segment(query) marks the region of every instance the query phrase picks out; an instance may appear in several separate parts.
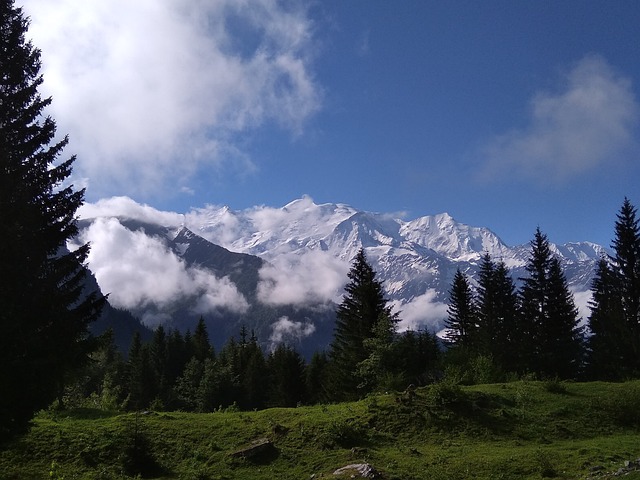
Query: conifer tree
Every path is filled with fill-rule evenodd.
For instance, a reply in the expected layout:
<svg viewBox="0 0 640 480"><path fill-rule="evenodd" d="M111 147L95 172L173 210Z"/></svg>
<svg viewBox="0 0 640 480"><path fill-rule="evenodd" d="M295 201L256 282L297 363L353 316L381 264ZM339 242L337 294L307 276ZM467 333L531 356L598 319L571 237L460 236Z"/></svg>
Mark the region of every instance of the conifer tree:
<svg viewBox="0 0 640 480"><path fill-rule="evenodd" d="M302 357L292 348L283 344L279 344L274 351L269 354L266 363L268 374L268 398L267 405L274 407L294 407L303 402L306 396L305 387L305 366Z"/></svg>
<svg viewBox="0 0 640 480"><path fill-rule="evenodd" d="M243 344L239 344L240 348L240 362L241 368L239 372L239 376L241 388L241 395L238 401L241 408L246 409L256 409L264 408L267 396L267 386L268 378L266 360L263 352L254 333L249 341Z"/></svg>
<svg viewBox="0 0 640 480"><path fill-rule="evenodd" d="M478 274L477 303L478 339L479 349L481 353L486 354L491 352L492 343L495 342L499 328L498 311L498 307L496 304L496 284L494 281L496 266L487 251L482 257Z"/></svg>
<svg viewBox="0 0 640 480"><path fill-rule="evenodd" d="M127 405L130 410L137 410L147 408L155 397L157 392L157 381L152 364L148 345L143 344L140 333L136 331L132 339L132 343L129 350L127 366L128 376L128 400Z"/></svg>
<svg viewBox="0 0 640 480"><path fill-rule="evenodd" d="M578 309L575 305L573 295L570 291L558 257L552 257L549 273L548 306L548 320L542 327L539 333L540 340L539 344L541 361L546 363L542 369L542 373L548 377L569 378L575 378L582 372L584 360L583 330L579 325L580 321Z"/></svg>
<svg viewBox="0 0 640 480"><path fill-rule="evenodd" d="M363 344L368 354L366 358L356 365L355 375L360 381L358 388L362 395L378 390L399 389L402 382L401 374L394 368L393 345L396 333L396 326L397 320L386 313L382 313L373 327L372 334L369 338L364 339Z"/></svg>
<svg viewBox="0 0 640 480"><path fill-rule="evenodd" d="M202 396L201 383L204 376L204 366L205 362L200 361L194 355L187 363L181 375L177 378L175 388L179 400L184 408L189 411L201 411L204 403Z"/></svg>
<svg viewBox="0 0 640 480"><path fill-rule="evenodd" d="M54 142L56 126L52 118L43 116L44 109L51 103L51 99L42 99L37 90L42 83L40 52L26 38L28 19L12 0L3 0L0 5L0 159L0 269L4 278L0 289L0 365L0 435L7 434L25 425L35 411L48 405L61 392L66 375L86 360L93 345L87 334L87 327L99 314L103 301L96 293L88 295L84 291L85 261L89 248L87 244L72 252L65 251L66 242L78 232L75 215L83 201L84 191L67 184L75 157L59 162L59 157L67 143L67 138Z"/></svg>
<svg viewBox="0 0 640 480"><path fill-rule="evenodd" d="M547 237L538 227L530 244L531 250L526 269L529 275L524 281L520 291L521 303L521 323L523 337L530 339L521 346L523 354L523 365L532 371L548 377L559 376L563 378L569 378L576 375L581 362L581 333L578 327L579 320L578 313L558 259L553 256Z"/></svg>
<svg viewBox="0 0 640 480"><path fill-rule="evenodd" d="M166 332L163 326L159 325L154 332L149 349L150 359L152 370L157 383L157 396L156 400L160 402L163 408L169 407L172 399L171 391L171 387L168 376L168 348Z"/></svg>
<svg viewBox="0 0 640 480"><path fill-rule="evenodd" d="M328 391L329 359L327 355L324 351L315 351L306 367L305 376L305 381L307 396L307 403L314 404L330 400L331 396Z"/></svg>
<svg viewBox="0 0 640 480"><path fill-rule="evenodd" d="M405 387L411 384L418 385L424 385L431 382L437 375L441 353L436 335L425 330L416 331L408 330L399 335L393 344L395 368L404 375L404 385Z"/></svg>
<svg viewBox="0 0 640 480"><path fill-rule="evenodd" d="M384 296L382 283L376 278L376 273L367 260L363 249L360 249L353 262L352 267L348 274L350 281L345 287L345 296L336 313L337 319L329 354L331 362L331 392L335 399L356 399L360 393L357 388L360 382L355 374L358 364L368 357L369 353L364 343L365 339L374 337L373 329L381 315L386 315L395 321L397 315L393 314Z"/></svg>
<svg viewBox="0 0 640 480"><path fill-rule="evenodd" d="M604 258L599 262L592 288L591 314L589 320L591 335L589 339L589 362L591 374L603 379L621 379L640 375L640 227L636 209L626 197L615 222L615 236L612 245L614 256L608 259Z"/></svg>
<svg viewBox="0 0 640 480"><path fill-rule="evenodd" d="M629 367L629 374L637 377L640 373L640 227L636 209L627 198L625 198L615 225L615 234L612 246L615 253L613 265L622 306L623 319L627 333L627 340L624 344L624 360Z"/></svg>
<svg viewBox="0 0 640 480"><path fill-rule="evenodd" d="M592 297L590 304L591 313L588 320L588 326L591 334L588 340L588 373L590 378L604 380L619 380L630 374L629 366L625 360L626 345L629 341L628 334L624 320L623 306L614 273L608 259L603 257L599 260L591 287Z"/></svg>
<svg viewBox="0 0 640 480"><path fill-rule="evenodd" d="M513 371L518 354L519 346L523 340L518 333L518 305L516 288L504 262L494 262L487 252L482 259L478 279L477 305L478 311L478 337L480 353L491 357L496 367L503 371Z"/></svg>
<svg viewBox="0 0 640 480"><path fill-rule="evenodd" d="M167 337L166 344L166 362L165 373L167 385L171 386L174 385L177 379L182 373L186 365L190 358L188 349L184 338L178 329L173 329Z"/></svg>
<svg viewBox="0 0 640 480"><path fill-rule="evenodd" d="M210 343L206 324L202 316L198 319L198 323L191 339L193 347L194 356L200 361L202 362L207 358L213 358L214 354L213 349Z"/></svg>
<svg viewBox="0 0 640 480"><path fill-rule="evenodd" d="M450 302L448 308L448 316L445 322L448 331L446 336L447 340L458 350L467 353L477 353L477 312L474 295L467 277L459 268L455 273L450 292Z"/></svg>

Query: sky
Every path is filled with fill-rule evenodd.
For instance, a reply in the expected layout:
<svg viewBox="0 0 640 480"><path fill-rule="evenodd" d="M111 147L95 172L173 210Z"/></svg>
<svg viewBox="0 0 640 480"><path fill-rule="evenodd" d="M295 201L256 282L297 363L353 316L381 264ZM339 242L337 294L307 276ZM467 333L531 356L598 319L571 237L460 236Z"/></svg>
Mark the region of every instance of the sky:
<svg viewBox="0 0 640 480"><path fill-rule="evenodd" d="M49 113L57 122L59 135L70 135L66 155L76 154L73 184L85 188L88 203L119 195L164 211L184 213L207 204L226 205L238 210L260 205L279 207L307 194L317 203L345 203L361 210L390 213L408 219L445 212L464 224L488 227L510 245L526 244L539 226L552 242L590 241L609 246L616 216L625 196L640 207L640 1L433 1L331 0L301 1L251 0L16 0L32 19L28 35L42 52L43 95L53 98Z"/></svg>

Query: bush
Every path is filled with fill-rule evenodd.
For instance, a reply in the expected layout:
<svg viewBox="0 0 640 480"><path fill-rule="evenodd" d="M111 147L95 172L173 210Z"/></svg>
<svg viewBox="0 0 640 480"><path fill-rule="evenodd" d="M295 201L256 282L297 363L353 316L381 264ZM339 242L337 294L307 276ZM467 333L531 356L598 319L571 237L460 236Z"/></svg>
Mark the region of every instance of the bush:
<svg viewBox="0 0 640 480"><path fill-rule="evenodd" d="M451 381L444 380L430 386L427 393L427 401L430 406L436 408L454 409L466 403L468 399L466 394L462 389L459 384Z"/></svg>
<svg viewBox="0 0 640 480"><path fill-rule="evenodd" d="M351 448L360 445L366 441L367 437L367 432L362 426L355 423L351 420L347 420L345 421L335 421L330 424L320 438L322 446L326 448L333 448L337 447L346 448Z"/></svg>
<svg viewBox="0 0 640 480"><path fill-rule="evenodd" d="M544 390L550 393L555 394L568 394L567 388L565 383L560 380L556 377L557 378L545 380L542 384Z"/></svg>

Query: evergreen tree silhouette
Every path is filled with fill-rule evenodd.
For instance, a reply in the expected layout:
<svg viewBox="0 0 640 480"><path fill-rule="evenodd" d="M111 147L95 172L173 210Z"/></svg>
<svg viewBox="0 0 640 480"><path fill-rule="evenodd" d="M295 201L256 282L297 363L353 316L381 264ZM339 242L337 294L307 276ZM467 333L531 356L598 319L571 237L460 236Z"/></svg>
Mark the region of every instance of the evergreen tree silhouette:
<svg viewBox="0 0 640 480"><path fill-rule="evenodd" d="M0 269L4 278L0 289L0 364L0 436L25 426L34 412L50 404L56 396L60 396L67 374L85 362L95 345L87 334L87 327L99 314L104 302L100 294L84 292L85 262L90 246L84 245L71 253L65 249L67 241L77 234L76 212L83 202L84 190L76 190L68 183L75 157L59 162L59 157L67 144L67 137L55 142L56 125L53 119L42 114L52 99L42 99L37 90L42 83L40 51L27 40L28 19L12 0L0 1L0 143Z"/></svg>

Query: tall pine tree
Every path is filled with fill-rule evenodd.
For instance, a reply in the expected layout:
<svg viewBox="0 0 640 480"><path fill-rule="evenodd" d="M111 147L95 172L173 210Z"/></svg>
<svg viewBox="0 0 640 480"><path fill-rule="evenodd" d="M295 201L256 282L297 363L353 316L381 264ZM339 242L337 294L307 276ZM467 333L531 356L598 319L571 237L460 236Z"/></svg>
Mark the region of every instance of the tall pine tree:
<svg viewBox="0 0 640 480"><path fill-rule="evenodd" d="M451 288L449 292L450 298L450 302L447 310L448 314L445 324L448 330L446 338L457 350L466 354L477 353L478 340L477 337L477 322L478 318L475 300L473 292L467 276L458 269L455 273Z"/></svg>
<svg viewBox="0 0 640 480"><path fill-rule="evenodd" d="M546 377L572 378L576 375L581 364L581 333L578 327L579 323L578 313L558 259L553 256L547 237L538 227L531 243L531 250L526 269L529 275L524 281L520 291L521 301L521 324L524 336L529 336L529 341L522 345L524 365L531 371Z"/></svg>
<svg viewBox="0 0 640 480"><path fill-rule="evenodd" d="M515 371L519 347L524 339L519 335L518 312L518 299L515 285L504 262L494 262L487 252L482 259L478 279L477 305L478 311L478 333L480 352L491 357L496 367L503 371Z"/></svg>
<svg viewBox="0 0 640 480"><path fill-rule="evenodd" d="M640 228L636 209L626 197L615 222L615 237L612 245L614 256L608 259L604 258L599 262L592 288L591 314L589 320L591 335L589 339L589 361L591 374L601 379L622 379L640 375Z"/></svg>
<svg viewBox="0 0 640 480"><path fill-rule="evenodd" d="M393 321L397 321L397 315L393 313L384 296L382 283L376 278L376 273L367 260L363 249L360 249L348 274L350 281L345 287L345 296L336 313L337 317L333 340L330 347L329 355L331 362L331 384L330 389L335 400L352 399L356 398L362 393L358 390L359 380L355 374L359 363L368 357L370 353L365 345L365 340L374 337L374 327L382 316L386 316Z"/></svg>
<svg viewBox="0 0 640 480"><path fill-rule="evenodd" d="M75 157L59 162L58 158L67 144L67 137L53 143L56 127L53 118L43 116L43 110L51 103L51 99L42 99L37 90L42 83L40 53L25 37L28 27L28 21L21 8L15 7L13 0L2 0L0 5L0 150L0 269L4 279L0 288L0 392L0 436L25 424L36 410L46 406L60 393L67 374L85 360L92 346L87 334L87 325L98 316L103 301L97 294L85 295L83 291L85 271L83 264L90 248L86 245L71 253L65 250L66 241L78 233L75 215L83 200L84 191L67 184Z"/></svg>

